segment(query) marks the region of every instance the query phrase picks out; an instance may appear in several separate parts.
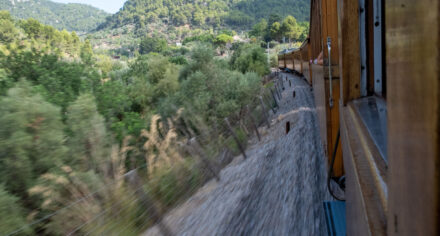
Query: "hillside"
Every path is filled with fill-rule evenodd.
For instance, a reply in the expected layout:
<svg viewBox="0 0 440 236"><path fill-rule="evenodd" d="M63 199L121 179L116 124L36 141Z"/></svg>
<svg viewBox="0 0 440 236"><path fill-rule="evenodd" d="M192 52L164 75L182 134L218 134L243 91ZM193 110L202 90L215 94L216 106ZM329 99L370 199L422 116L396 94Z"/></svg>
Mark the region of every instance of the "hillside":
<svg viewBox="0 0 440 236"><path fill-rule="evenodd" d="M60 30L65 29L71 31L84 32L88 32L95 29L99 25L103 23L109 14L103 11L88 5L80 4L67 4L57 3L47 0L0 0L0 10L7 10L15 17L21 19L33 18L45 24L50 25Z"/></svg>
<svg viewBox="0 0 440 236"><path fill-rule="evenodd" d="M280 1L272 0L208 0L204 1L190 0L183 0L179 1L171 0L128 0L122 9L114 15L108 18L106 22L99 27L100 29L107 28L118 28L130 24L134 24L140 27L152 23L162 22L174 26L190 25L202 27L217 27L222 25L234 28L243 29L248 29L252 25L262 18L267 18L272 14L277 14L283 17L287 15L293 15L299 22L308 21L309 15L309 0L284 0Z"/></svg>

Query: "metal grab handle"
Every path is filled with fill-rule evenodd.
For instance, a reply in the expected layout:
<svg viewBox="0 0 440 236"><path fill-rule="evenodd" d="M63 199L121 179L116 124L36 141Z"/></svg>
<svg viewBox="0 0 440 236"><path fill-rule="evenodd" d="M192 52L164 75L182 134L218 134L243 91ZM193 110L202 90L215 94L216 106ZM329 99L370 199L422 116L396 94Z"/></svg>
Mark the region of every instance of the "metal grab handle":
<svg viewBox="0 0 440 236"><path fill-rule="evenodd" d="M333 108L334 103L333 96L332 76L331 59L331 37L327 37L328 56L329 57L328 61L329 75L329 84L330 82L329 89L330 89L329 94L329 104L330 108Z"/></svg>

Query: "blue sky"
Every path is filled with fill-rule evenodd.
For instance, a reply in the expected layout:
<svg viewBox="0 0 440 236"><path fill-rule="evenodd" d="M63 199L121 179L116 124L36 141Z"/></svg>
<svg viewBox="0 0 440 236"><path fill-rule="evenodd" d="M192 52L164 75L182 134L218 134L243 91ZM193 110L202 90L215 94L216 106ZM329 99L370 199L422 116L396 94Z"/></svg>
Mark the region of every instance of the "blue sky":
<svg viewBox="0 0 440 236"><path fill-rule="evenodd" d="M126 0L51 0L55 2L68 3L81 3L91 5L106 11L106 12L113 13L117 12L123 5Z"/></svg>

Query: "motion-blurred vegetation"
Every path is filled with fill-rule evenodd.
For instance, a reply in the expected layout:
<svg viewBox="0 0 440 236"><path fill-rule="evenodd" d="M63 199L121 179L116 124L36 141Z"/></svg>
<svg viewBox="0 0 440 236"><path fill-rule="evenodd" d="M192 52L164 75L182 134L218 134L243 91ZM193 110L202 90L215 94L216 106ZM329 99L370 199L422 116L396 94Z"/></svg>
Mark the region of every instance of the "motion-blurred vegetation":
<svg viewBox="0 0 440 236"><path fill-rule="evenodd" d="M251 104L262 89L262 77L270 72L264 49L258 44L247 44L231 43L233 32L222 32L209 40L196 39L180 47L170 46L161 39L145 37L139 45L143 50L133 58L110 56L106 53L94 52L88 40L81 40L74 32L60 31L33 20L14 20L7 12L1 11L0 19L0 232L9 233L16 231L20 235L65 235L71 232L78 234L90 233L104 235L109 232L118 232L122 235L134 235L149 226L147 206L137 197L133 187L125 182L127 171L137 169L140 176L144 181L141 188L152 195L160 211L165 211L196 189L202 183L213 177L203 171L196 157L183 148L190 138L197 137L210 158L220 156L227 146L230 152L238 153L233 141L224 135L224 117L234 117L238 121L244 117L246 105ZM244 144L247 137L243 129L237 126L237 133ZM231 54L230 58L221 55L220 50L227 50ZM222 165L228 162L213 159Z"/></svg>

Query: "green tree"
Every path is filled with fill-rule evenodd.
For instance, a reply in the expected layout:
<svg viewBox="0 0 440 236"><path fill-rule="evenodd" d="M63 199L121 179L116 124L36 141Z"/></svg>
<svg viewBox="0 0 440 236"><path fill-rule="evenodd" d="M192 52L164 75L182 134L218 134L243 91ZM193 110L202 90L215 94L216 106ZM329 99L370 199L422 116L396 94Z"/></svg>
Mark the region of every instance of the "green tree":
<svg viewBox="0 0 440 236"><path fill-rule="evenodd" d="M201 26L205 24L206 19L203 13L203 12L198 11L194 13L193 21L195 25Z"/></svg>
<svg viewBox="0 0 440 236"><path fill-rule="evenodd" d="M284 20L281 27L282 34L287 38L290 39L297 40L301 34L300 29L295 18L292 16L287 16Z"/></svg>
<svg viewBox="0 0 440 236"><path fill-rule="evenodd" d="M93 52L92 47L89 40L86 40L82 46L81 45L80 56L83 62L90 65L94 63L93 56Z"/></svg>
<svg viewBox="0 0 440 236"><path fill-rule="evenodd" d="M270 28L270 37L275 40L280 41L282 35L281 24L278 22L276 22L272 24Z"/></svg>
<svg viewBox="0 0 440 236"><path fill-rule="evenodd" d="M14 22L8 11L0 11L0 42L3 43L11 43L15 38L16 40L18 35L18 31L15 26Z"/></svg>
<svg viewBox="0 0 440 236"><path fill-rule="evenodd" d="M4 69L0 69L0 96L2 96L6 94L7 90L13 86L14 80L9 77Z"/></svg>
<svg viewBox="0 0 440 236"><path fill-rule="evenodd" d="M268 26L268 22L264 19L263 18L260 22L253 26L253 28L250 32L250 35L255 37L259 37L263 38L266 35Z"/></svg>
<svg viewBox="0 0 440 236"><path fill-rule="evenodd" d="M229 35L225 34L221 34L219 35L215 38L214 43L219 46L224 46L228 43L232 43L234 38Z"/></svg>
<svg viewBox="0 0 440 236"><path fill-rule="evenodd" d="M131 105L131 102L128 96L127 86L120 81L109 80L111 81L103 83L103 85L99 87L96 93L97 101L99 110L101 114L105 114L107 118L114 117L119 117L126 111L128 111Z"/></svg>
<svg viewBox="0 0 440 236"><path fill-rule="evenodd" d="M267 56L262 48L257 45L251 44L244 44L239 47L234 53L230 61L232 68L241 71L242 73L251 72L255 72L261 76L265 75L269 73L269 66L267 62Z"/></svg>
<svg viewBox="0 0 440 236"><path fill-rule="evenodd" d="M302 22L299 24L299 28L300 34L298 40L298 41L302 42L306 40L309 34L309 22Z"/></svg>
<svg viewBox="0 0 440 236"><path fill-rule="evenodd" d="M31 18L27 20L24 20L20 22L21 28L23 28L25 32L28 36L30 38L36 39L36 38L40 37L41 33L43 29L43 25L38 21L34 19Z"/></svg>
<svg viewBox="0 0 440 236"><path fill-rule="evenodd" d="M180 80L184 80L184 79L189 77L189 76L197 71L200 71L206 74L209 73L209 67L212 63L213 65L214 57L214 51L211 45L207 44L199 44L192 50L191 54L191 58L190 62L186 66L182 68L182 70L180 74Z"/></svg>
<svg viewBox="0 0 440 236"><path fill-rule="evenodd" d="M74 163L75 164L80 166L82 170L91 170L99 168L100 164L107 153L108 138L103 117L99 114L96 106L94 97L89 94L83 94L68 108L67 123L70 133L68 144L70 148Z"/></svg>
<svg viewBox="0 0 440 236"><path fill-rule="evenodd" d="M115 64L113 60L110 56L102 54L97 54L99 55L96 55L96 64L99 69L100 69L103 78L107 78L108 77L110 72L113 70L114 64Z"/></svg>
<svg viewBox="0 0 440 236"><path fill-rule="evenodd" d="M0 100L0 174L9 191L21 197L27 197L26 189L33 185L34 179L50 170L52 168L60 165L68 160L67 151L65 144L65 137L63 132L64 126L61 120L60 109L47 102L39 95L33 93L30 84L22 81L15 87L9 90L7 96Z"/></svg>
<svg viewBox="0 0 440 236"><path fill-rule="evenodd" d="M4 186L0 184L0 231L5 234L11 233L16 230L26 225L26 220L24 215L24 211L19 202L19 198L16 197L7 192ZM19 232L15 235L29 235L32 233L28 227L23 230Z"/></svg>
<svg viewBox="0 0 440 236"><path fill-rule="evenodd" d="M275 23L277 22L281 22L282 21L282 17L280 15L273 13L269 16L268 25L271 26Z"/></svg>
<svg viewBox="0 0 440 236"><path fill-rule="evenodd" d="M138 106L141 107L142 112L154 111L155 108L161 100L175 93L179 88L178 76L179 71L177 66L169 61L169 59L163 56L151 54L147 56L139 57L131 67L132 69L132 75L134 78L134 83L130 90L130 95Z"/></svg>
<svg viewBox="0 0 440 236"><path fill-rule="evenodd" d="M160 53L166 50L167 48L167 41L164 39L159 38L155 37L146 37L142 39L140 44L140 48L139 52L142 54L147 54L153 52Z"/></svg>
<svg viewBox="0 0 440 236"><path fill-rule="evenodd" d="M205 45L199 45L192 53L190 62L183 69L181 75L181 88L177 95L177 104L183 106L188 113L197 112L198 116L208 122L220 122L223 118L227 117L241 108L254 97L260 87L260 77L255 73L250 73L245 75L239 72L229 70L227 65L225 66L223 62L218 60L214 60L213 49Z"/></svg>
<svg viewBox="0 0 440 236"><path fill-rule="evenodd" d="M230 11L228 15L225 18L225 23L226 23L231 26L241 27L248 26L253 23L253 18L246 14L242 12L237 10L232 10L234 11Z"/></svg>

